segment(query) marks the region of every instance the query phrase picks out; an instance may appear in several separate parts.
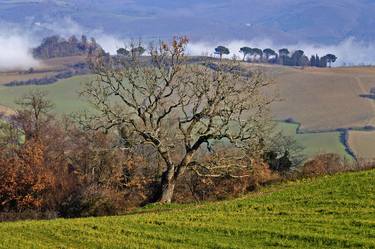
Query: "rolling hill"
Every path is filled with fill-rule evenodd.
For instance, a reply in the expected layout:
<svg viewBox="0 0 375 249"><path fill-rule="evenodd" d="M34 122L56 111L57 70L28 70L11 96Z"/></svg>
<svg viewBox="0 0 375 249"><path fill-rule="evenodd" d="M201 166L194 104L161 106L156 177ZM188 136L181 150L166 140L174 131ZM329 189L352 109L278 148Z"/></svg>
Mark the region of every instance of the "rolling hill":
<svg viewBox="0 0 375 249"><path fill-rule="evenodd" d="M291 119L301 125L285 124L280 126L288 135L292 135L299 142L306 147L306 154L310 156L319 153L336 153L345 156L348 150L352 150L358 158L364 158L368 159L375 158L375 152L372 148L375 143L375 132L364 128L375 126L375 104L373 99L365 97L375 85L375 67L334 68L308 68L304 69L271 65L245 64L243 66L255 68L262 71L275 81L274 90L278 93L281 100L273 105L272 111L276 120L284 120ZM60 81L54 84L41 86L30 86L6 87L1 85L1 79L25 77L35 77L39 74L15 74L0 73L0 105L15 108L14 100L21 97L33 88L39 88L48 92L51 99L56 105L56 112L61 113L67 113L76 112L89 107L86 101L79 98L79 92L83 84L90 80L92 76L80 76ZM40 69L36 68L36 72L41 71L52 74L55 67L58 71L64 64L69 64L65 59L48 60ZM345 138L344 130L348 130L349 138ZM295 134L297 127L299 134Z"/></svg>
<svg viewBox="0 0 375 249"><path fill-rule="evenodd" d="M68 114L81 111L91 107L84 99L79 97L79 93L85 83L93 79L93 76L87 75L83 76L78 76L57 82L53 84L40 86L31 85L27 86L7 87L0 85L0 106L6 106L14 109L17 108L15 101L25 95L32 89L37 88L47 92L49 97L55 105L55 111L60 114ZM287 135L292 137L301 145L305 148L304 153L306 157L310 157L320 153L335 153L348 158L352 158L346 151L340 139L340 133L334 130L328 132L311 134L297 134L295 130L299 127L295 124L280 123L278 127ZM312 117L308 119L294 119L298 121L304 121L303 124L308 125L313 119L314 111L320 110L314 106L310 106L302 101L309 93L308 91L301 92L299 88L299 82L295 80L291 88L287 81L278 81L280 74L288 73L291 69L284 67L274 67L266 68L262 67L269 75L272 70L273 76L277 81L276 87L282 92L288 92L290 88L292 91L292 94L299 91L302 96L299 102L293 103L297 106L302 106L311 112ZM282 101L276 103L274 112L277 119L283 120L290 117L297 118L300 114L305 112L297 108L292 109L293 104L286 98ZM313 91L319 91L324 92L324 88L312 88ZM301 70L294 70L302 75L306 72L299 73ZM323 119L320 123L324 127ZM284 96L289 98L289 95Z"/></svg>
<svg viewBox="0 0 375 249"><path fill-rule="evenodd" d="M375 248L375 184L375 170L365 172L349 173L315 179L292 182L261 189L260 191L239 199L229 201L188 205L154 206L144 208L132 214L120 217L107 217L66 220L62 219L47 221L28 221L0 224L0 248L8 249L17 248L127 248L247 248L307 248Z"/></svg>

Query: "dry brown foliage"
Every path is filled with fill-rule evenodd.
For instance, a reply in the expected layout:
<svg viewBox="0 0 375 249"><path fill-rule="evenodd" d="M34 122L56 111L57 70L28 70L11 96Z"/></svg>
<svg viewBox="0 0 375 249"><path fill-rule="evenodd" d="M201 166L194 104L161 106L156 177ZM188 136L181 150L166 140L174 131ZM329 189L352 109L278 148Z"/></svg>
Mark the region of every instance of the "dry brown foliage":
<svg viewBox="0 0 375 249"><path fill-rule="evenodd" d="M339 155L335 154L322 154L317 156L311 160L305 163L302 167L301 172L303 176L307 176L311 177L312 176L327 175L336 173L346 171L349 169L349 165L345 164L345 163Z"/></svg>
<svg viewBox="0 0 375 249"><path fill-rule="evenodd" d="M14 210L20 211L32 208L41 209L45 207L48 202L47 198L51 193L56 183L55 173L46 165L44 159L45 147L40 140L30 140L23 145L18 149L12 152L12 155L8 156L4 155L4 151L2 151L0 161L0 202L1 211Z"/></svg>

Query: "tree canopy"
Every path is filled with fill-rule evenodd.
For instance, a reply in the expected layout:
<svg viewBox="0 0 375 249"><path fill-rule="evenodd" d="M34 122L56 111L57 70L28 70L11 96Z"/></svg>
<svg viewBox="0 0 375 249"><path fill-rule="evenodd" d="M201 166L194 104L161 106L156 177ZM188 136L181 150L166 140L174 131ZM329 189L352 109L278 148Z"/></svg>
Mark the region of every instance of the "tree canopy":
<svg viewBox="0 0 375 249"><path fill-rule="evenodd" d="M251 49L253 48L247 47L242 47L239 52L243 54L243 61L245 61L245 58L249 55L251 55L253 50Z"/></svg>
<svg viewBox="0 0 375 249"><path fill-rule="evenodd" d="M337 58L334 54L327 54L326 56L328 64L329 62L329 67L331 67L332 63L336 62Z"/></svg>
<svg viewBox="0 0 375 249"><path fill-rule="evenodd" d="M223 55L228 55L230 54L230 50L227 47L223 46L219 46L215 48L215 54L218 54L220 57L221 60Z"/></svg>

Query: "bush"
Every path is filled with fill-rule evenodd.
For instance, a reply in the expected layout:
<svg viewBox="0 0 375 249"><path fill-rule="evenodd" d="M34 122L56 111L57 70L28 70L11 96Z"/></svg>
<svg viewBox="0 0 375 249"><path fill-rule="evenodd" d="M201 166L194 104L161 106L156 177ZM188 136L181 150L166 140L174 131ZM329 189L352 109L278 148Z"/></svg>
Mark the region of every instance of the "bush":
<svg viewBox="0 0 375 249"><path fill-rule="evenodd" d="M301 172L302 176L312 177L316 176L325 175L330 175L336 173L345 171L350 170L350 166L344 162L340 156L336 154L322 154L317 156L313 159L305 163L302 167Z"/></svg>
<svg viewBox="0 0 375 249"><path fill-rule="evenodd" d="M14 155L6 155L5 150L2 151L0 161L0 203L2 204L0 207L0 211L16 211L18 212L29 209L45 210L48 209L48 197L54 187L56 181L55 176L50 168L46 167L43 156L45 149L40 140L30 140L18 149L9 152Z"/></svg>
<svg viewBox="0 0 375 249"><path fill-rule="evenodd" d="M225 176L213 178L211 177L202 177L195 174L193 172L186 174L176 188L176 194L174 201L181 203L191 202L222 200L228 198L237 197L248 192L256 189L263 185L271 183L280 180L280 176L271 170L267 164L261 163L253 166L250 172L243 172L239 174L245 177L235 177Z"/></svg>
<svg viewBox="0 0 375 249"><path fill-rule="evenodd" d="M73 194L63 202L60 208L59 212L60 216L67 218L83 217L98 216L102 216L115 215L120 213L126 205L125 200L122 193L111 189L106 189L99 186L92 185L88 187L81 192Z"/></svg>

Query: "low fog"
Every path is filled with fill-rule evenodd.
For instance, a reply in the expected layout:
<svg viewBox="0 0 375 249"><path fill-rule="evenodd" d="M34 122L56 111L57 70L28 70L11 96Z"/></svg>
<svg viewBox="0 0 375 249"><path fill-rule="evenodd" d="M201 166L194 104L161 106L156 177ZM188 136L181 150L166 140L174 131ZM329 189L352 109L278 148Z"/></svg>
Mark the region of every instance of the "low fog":
<svg viewBox="0 0 375 249"><path fill-rule="evenodd" d="M73 21L69 17L58 22L42 23L35 23L33 28L25 32L21 28L16 29L0 25L0 71L21 69L22 70L37 66L39 62L33 58L31 54L31 49L39 44L44 37L37 37L35 34L43 30L51 34L58 34L66 38L72 35L80 36L84 34L90 37L95 37L98 43L109 53L115 54L117 49L124 46L129 43L129 38L123 38L119 36L111 35L107 34L101 30L89 30L84 28ZM268 39L245 41L241 40L237 40L218 42L192 41L188 47L188 55L212 55L216 46L223 45L229 48L231 52L230 57L234 55L242 57L238 50L243 46L263 48L271 48L275 50L286 47L291 51L298 49L303 49L308 57L314 54L322 56L328 53L332 53L336 55L338 59L334 66L351 65L375 65L375 44L362 42L353 38L349 38L335 45L323 45L300 42L292 45L280 44Z"/></svg>
<svg viewBox="0 0 375 249"><path fill-rule="evenodd" d="M0 28L0 71L19 70L25 70L38 65L38 61L34 59L31 53L32 44L33 44L29 38L16 33L3 31Z"/></svg>
<svg viewBox="0 0 375 249"><path fill-rule="evenodd" d="M277 51L281 48L287 48L291 51L299 49L303 50L307 56L318 54L319 56L323 56L329 53L335 54L338 58L338 59L334 66L355 65L375 65L375 43L368 43L359 41L352 37L351 37L335 45L323 45L306 43L302 42L295 44L279 44L268 39L247 41L236 40L216 43L204 42L192 42L189 46L188 50L191 55L213 54L215 46L222 45L228 47L231 53L228 57L235 55L241 58L243 56L239 53L239 49L244 46L262 48L262 49L271 48Z"/></svg>
<svg viewBox="0 0 375 249"><path fill-rule="evenodd" d="M232 57L235 55L241 58L243 57L239 52L240 48L245 46L263 48L261 49L271 48L277 51L282 48L287 48L291 51L302 49L309 58L312 55L318 54L319 56L323 56L329 53L335 54L338 58L335 66L371 65L375 65L375 43L368 43L359 41L352 37L350 37L335 45L323 45L300 42L296 44L279 44L268 39L247 41L234 40L225 42L217 42L213 43L209 42L190 42L187 50L189 55L199 56L202 55L212 55L214 52L214 48L220 45L223 45L229 48L231 53L228 57ZM129 43L129 39L122 39L115 36L109 35L102 33L97 33L96 39L106 51L112 54L115 54L117 49L124 46Z"/></svg>

